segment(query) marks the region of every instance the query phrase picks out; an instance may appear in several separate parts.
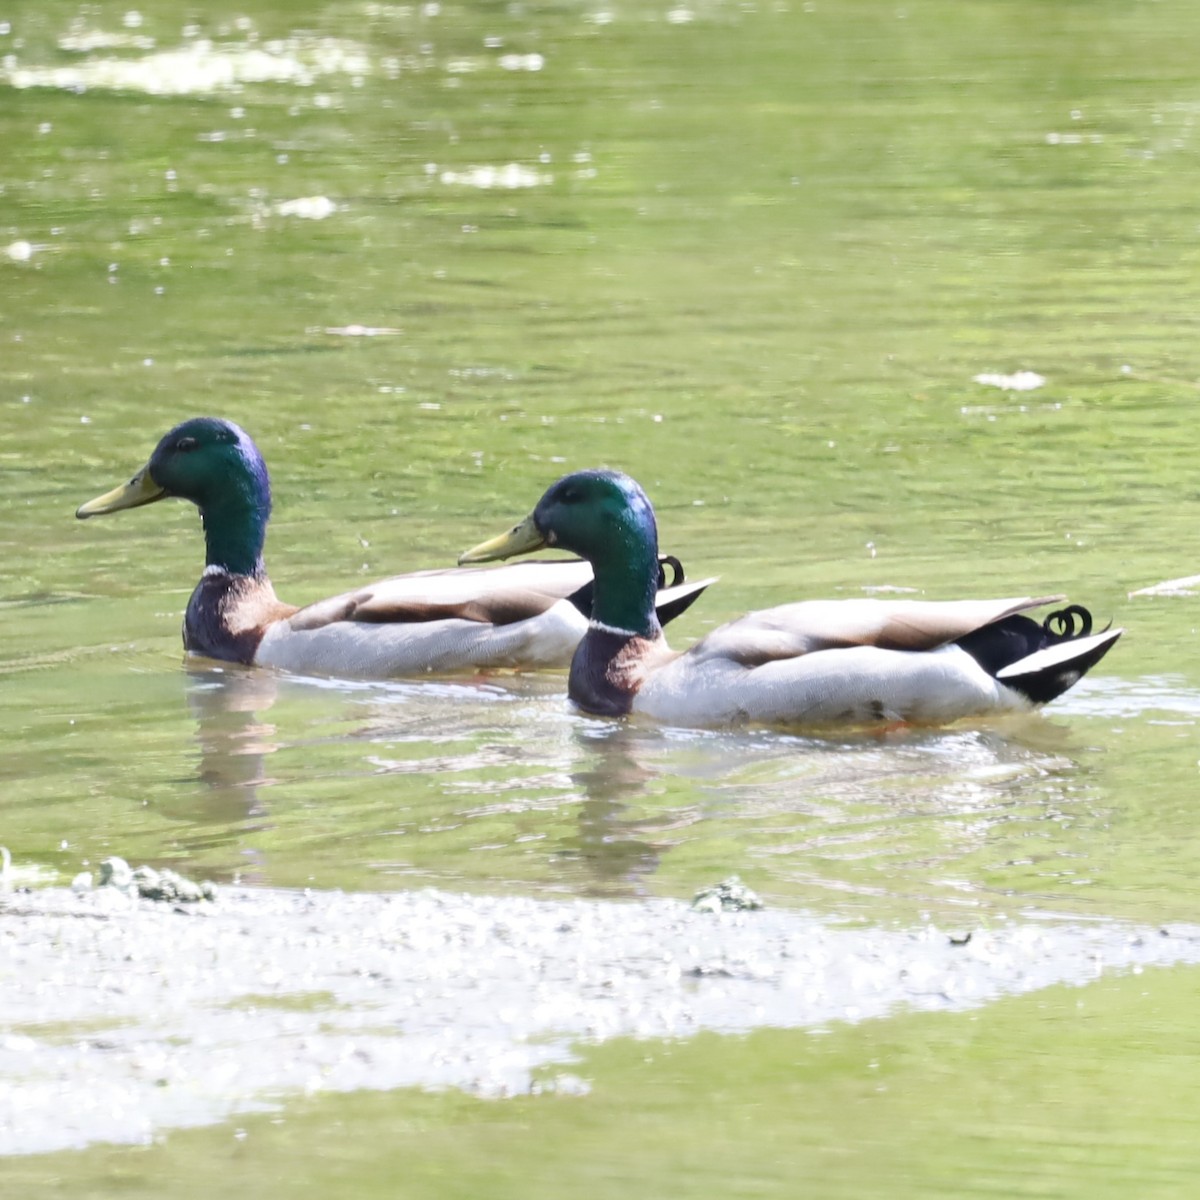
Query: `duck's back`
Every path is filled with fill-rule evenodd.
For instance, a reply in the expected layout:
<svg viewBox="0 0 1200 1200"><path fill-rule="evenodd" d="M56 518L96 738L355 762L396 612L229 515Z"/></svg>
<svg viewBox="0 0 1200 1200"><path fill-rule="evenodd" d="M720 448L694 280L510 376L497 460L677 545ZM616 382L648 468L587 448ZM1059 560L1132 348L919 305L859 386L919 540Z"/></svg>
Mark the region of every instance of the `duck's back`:
<svg viewBox="0 0 1200 1200"><path fill-rule="evenodd" d="M1033 598L1026 597L973 601L884 600L868 598L800 601L754 612L716 628L688 651L689 657L727 659L749 666L805 655L819 650L864 646L893 650L927 651L942 646L1007 616L1057 601L1062 597Z"/></svg>

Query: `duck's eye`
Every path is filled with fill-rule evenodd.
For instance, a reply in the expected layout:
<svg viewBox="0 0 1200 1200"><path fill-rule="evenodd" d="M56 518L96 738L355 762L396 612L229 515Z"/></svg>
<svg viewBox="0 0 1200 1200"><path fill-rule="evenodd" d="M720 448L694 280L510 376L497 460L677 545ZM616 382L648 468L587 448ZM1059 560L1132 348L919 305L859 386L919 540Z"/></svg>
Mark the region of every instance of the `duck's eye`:
<svg viewBox="0 0 1200 1200"><path fill-rule="evenodd" d="M198 444L197 440L193 437L187 436L178 440L174 448L178 452L189 452L197 448Z"/></svg>
<svg viewBox="0 0 1200 1200"><path fill-rule="evenodd" d="M560 502L567 504L572 504L580 502L582 498L581 493L576 489L570 488L564 490L560 496Z"/></svg>

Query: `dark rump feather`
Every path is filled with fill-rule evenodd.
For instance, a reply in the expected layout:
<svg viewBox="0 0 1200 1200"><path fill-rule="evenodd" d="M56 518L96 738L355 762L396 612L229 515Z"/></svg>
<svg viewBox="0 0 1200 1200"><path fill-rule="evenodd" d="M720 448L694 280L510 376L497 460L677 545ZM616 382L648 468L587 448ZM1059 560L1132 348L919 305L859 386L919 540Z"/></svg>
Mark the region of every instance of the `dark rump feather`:
<svg viewBox="0 0 1200 1200"><path fill-rule="evenodd" d="M673 555L659 555L658 590L676 587L685 582L685 573L681 561ZM567 598L584 617L591 618L594 593L594 579L590 579ZM665 606L667 613L664 617L664 609L658 608L659 623L664 624L687 609L700 593L698 592L673 606ZM672 572L672 577L668 583L667 576L668 566Z"/></svg>
<svg viewBox="0 0 1200 1200"><path fill-rule="evenodd" d="M1038 651L1089 636L1093 628L1092 615L1080 605L1071 605L1050 613L1041 624L1026 615L1015 614L983 627L957 640L955 644L971 655L987 673L994 677L1003 669ZM1103 643L1087 654L1026 675L1005 678L1004 683L1023 694L1034 704L1044 704L1063 693L1104 656L1112 643Z"/></svg>

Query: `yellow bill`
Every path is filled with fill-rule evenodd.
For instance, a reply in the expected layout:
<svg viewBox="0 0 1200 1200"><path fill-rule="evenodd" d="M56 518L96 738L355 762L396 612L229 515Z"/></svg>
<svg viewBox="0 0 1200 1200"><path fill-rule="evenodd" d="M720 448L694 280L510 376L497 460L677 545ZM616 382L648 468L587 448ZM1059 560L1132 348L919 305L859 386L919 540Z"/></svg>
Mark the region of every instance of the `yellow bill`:
<svg viewBox="0 0 1200 1200"><path fill-rule="evenodd" d="M482 543L462 553L458 560L459 565L505 559L540 549L549 544L544 535L537 529L532 514L523 521L504 534Z"/></svg>
<svg viewBox="0 0 1200 1200"><path fill-rule="evenodd" d="M81 519L148 504L161 499L166 495L165 491L154 482L149 473L148 467L144 467L127 483L89 501L79 507L76 512L77 518Z"/></svg>

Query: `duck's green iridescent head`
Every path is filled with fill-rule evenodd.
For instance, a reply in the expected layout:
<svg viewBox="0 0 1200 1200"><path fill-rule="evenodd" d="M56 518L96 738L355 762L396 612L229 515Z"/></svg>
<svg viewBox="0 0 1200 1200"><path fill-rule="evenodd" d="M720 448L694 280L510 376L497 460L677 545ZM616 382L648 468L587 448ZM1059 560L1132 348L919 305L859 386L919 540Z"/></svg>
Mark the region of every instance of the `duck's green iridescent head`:
<svg viewBox="0 0 1200 1200"><path fill-rule="evenodd" d="M81 519L145 505L169 497L178 497L195 503L202 514L209 551L208 562L238 573L251 574L261 570L261 552L271 508L270 482L265 463L251 438L238 425L220 418L200 417L179 424L161 439L147 464L126 483L80 506L75 515Z"/></svg>
<svg viewBox="0 0 1200 1200"><path fill-rule="evenodd" d="M657 530L653 509L642 488L629 476L610 470L587 470L564 476L547 490L529 517L506 533L460 555L460 564L503 559L548 547L563 548L590 561L596 577L593 619L611 626L649 636L659 631L654 605L659 575Z"/></svg>

